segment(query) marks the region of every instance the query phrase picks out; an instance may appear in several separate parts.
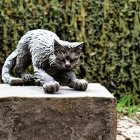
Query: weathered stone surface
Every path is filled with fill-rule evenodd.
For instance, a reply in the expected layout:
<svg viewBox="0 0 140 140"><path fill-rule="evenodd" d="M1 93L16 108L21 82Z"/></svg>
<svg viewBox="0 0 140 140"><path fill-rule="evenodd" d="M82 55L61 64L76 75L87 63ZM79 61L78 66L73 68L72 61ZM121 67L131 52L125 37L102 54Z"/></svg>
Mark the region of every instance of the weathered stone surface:
<svg viewBox="0 0 140 140"><path fill-rule="evenodd" d="M41 88L37 87L26 86L20 87L13 87L3 84L5 85L0 85L0 140L115 140L116 138L117 120L115 106L116 108L116 102L114 98L104 87L99 84L89 84L88 90L85 92L81 92L75 91L66 87L61 88L60 93L52 94L45 94Z"/></svg>

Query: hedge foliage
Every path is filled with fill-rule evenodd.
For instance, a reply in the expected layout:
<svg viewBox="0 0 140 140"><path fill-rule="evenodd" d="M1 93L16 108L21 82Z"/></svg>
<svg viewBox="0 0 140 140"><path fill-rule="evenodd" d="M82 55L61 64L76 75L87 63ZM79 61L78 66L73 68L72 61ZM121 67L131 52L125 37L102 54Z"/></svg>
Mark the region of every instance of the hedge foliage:
<svg viewBox="0 0 140 140"><path fill-rule="evenodd" d="M80 66L77 70L78 75L84 78L91 82L98 82L106 86L110 91L116 95L120 96L125 95L132 96L133 102L134 102L139 98L140 90L140 0L121 0L117 1L113 0L15 0L1 0L0 3L0 71L6 58L15 48L18 41L23 34L27 31L32 29L41 28L50 30L56 32L59 37L64 40L75 41L84 41L86 46L84 50L81 58L81 62Z"/></svg>

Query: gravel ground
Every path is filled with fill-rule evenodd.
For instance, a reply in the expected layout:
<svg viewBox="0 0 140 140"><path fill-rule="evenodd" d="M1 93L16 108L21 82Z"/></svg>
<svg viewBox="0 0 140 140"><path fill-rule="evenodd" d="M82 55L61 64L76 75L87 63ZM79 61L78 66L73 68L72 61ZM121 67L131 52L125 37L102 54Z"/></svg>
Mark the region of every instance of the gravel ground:
<svg viewBox="0 0 140 140"><path fill-rule="evenodd" d="M137 114L133 116L130 116L132 117L118 115L118 126L117 130L118 134L117 136L117 140L140 140L140 113L138 114Z"/></svg>

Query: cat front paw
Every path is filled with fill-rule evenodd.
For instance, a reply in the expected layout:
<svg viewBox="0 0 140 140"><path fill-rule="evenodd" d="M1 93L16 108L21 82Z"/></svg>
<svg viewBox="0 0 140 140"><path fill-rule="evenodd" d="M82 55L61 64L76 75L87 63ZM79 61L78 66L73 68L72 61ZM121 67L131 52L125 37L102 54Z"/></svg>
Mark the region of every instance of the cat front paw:
<svg viewBox="0 0 140 140"><path fill-rule="evenodd" d="M82 79L77 79L73 81L72 82L70 87L74 88L75 90L84 91L87 89L88 83L86 80Z"/></svg>
<svg viewBox="0 0 140 140"><path fill-rule="evenodd" d="M48 82L43 85L43 89L45 93L53 93L58 91L60 87L59 83L55 81L52 81Z"/></svg>

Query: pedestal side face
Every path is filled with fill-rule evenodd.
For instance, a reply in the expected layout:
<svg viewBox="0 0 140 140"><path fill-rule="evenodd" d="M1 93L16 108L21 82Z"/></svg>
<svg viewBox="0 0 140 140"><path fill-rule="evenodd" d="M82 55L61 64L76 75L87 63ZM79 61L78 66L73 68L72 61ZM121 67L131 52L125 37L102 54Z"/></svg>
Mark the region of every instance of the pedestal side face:
<svg viewBox="0 0 140 140"><path fill-rule="evenodd" d="M54 98L52 94L51 97L37 97L33 98L23 97L12 97L0 98L0 139L11 140L24 140L28 139L35 140L57 140L55 139L62 140L116 140L116 132L117 128L116 123L116 109L115 111L116 103L115 99L111 97L113 96L107 97L96 97L86 96L80 97L78 96L75 98L76 91L70 93L73 94L73 97L65 96L59 98L59 96ZM63 95L63 92L59 93Z"/></svg>

